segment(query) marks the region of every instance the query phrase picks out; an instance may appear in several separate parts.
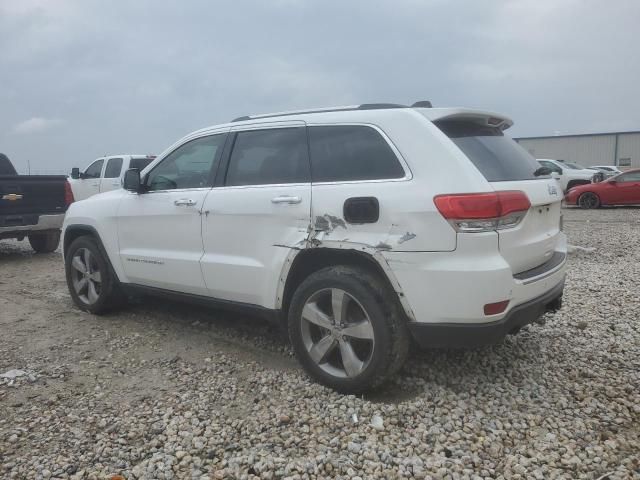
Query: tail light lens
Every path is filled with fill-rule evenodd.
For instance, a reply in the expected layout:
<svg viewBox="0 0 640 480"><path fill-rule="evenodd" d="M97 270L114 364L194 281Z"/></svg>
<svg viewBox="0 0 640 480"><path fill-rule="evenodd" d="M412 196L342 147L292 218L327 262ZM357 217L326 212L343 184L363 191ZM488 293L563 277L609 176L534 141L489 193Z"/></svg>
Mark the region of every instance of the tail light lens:
<svg viewBox="0 0 640 480"><path fill-rule="evenodd" d="M486 316L499 314L505 311L510 301L506 300L504 301L498 302L484 305L484 313Z"/></svg>
<svg viewBox="0 0 640 480"><path fill-rule="evenodd" d="M70 183L67 181L65 181L65 197L64 195L65 204L67 207L73 203L75 201L73 193L71 187Z"/></svg>
<svg viewBox="0 0 640 480"><path fill-rule="evenodd" d="M500 191L500 192L441 195L434 197L434 202L438 210L452 225L459 232L484 232L512 228L518 225L531 206L529 199L523 191Z"/></svg>

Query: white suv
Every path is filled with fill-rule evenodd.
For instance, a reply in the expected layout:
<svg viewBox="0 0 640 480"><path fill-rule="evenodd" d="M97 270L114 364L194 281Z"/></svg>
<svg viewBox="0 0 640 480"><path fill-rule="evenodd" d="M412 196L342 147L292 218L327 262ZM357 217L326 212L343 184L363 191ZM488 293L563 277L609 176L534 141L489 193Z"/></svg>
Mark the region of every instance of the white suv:
<svg viewBox="0 0 640 480"><path fill-rule="evenodd" d="M260 312L285 324L298 359L314 379L340 391L353 393L376 387L398 371L406 358L411 338L421 347L459 347L494 343L561 305L565 274L566 238L561 229L561 193L554 178L540 174L538 163L523 148L502 133L513 122L494 113L458 108L426 108L424 102L411 106L377 104L247 117L192 133L170 147L143 171L128 170L123 188L72 204L65 219L63 243L67 281L73 301L83 310L99 314L114 307L131 292L176 296Z"/></svg>

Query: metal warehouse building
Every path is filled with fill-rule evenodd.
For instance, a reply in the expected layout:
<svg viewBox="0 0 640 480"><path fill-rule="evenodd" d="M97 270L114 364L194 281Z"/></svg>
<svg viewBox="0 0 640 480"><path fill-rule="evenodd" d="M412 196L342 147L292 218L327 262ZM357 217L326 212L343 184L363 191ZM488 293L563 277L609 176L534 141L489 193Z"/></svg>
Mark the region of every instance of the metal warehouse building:
<svg viewBox="0 0 640 480"><path fill-rule="evenodd" d="M549 158L574 162L585 166L602 165L616 165L622 167L640 167L640 131L632 131L628 132L621 132L534 137L515 138L518 142L536 158Z"/></svg>

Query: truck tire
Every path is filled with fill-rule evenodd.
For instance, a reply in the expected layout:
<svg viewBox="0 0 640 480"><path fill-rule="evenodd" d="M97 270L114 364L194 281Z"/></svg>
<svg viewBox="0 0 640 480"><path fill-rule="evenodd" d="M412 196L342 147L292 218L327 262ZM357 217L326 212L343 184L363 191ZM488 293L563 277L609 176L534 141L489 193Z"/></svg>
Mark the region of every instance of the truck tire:
<svg viewBox="0 0 640 480"><path fill-rule="evenodd" d="M36 253L50 253L56 250L59 244L60 236L60 231L54 231L56 232L36 233L28 235L28 239L31 246Z"/></svg>
<svg viewBox="0 0 640 480"><path fill-rule="evenodd" d="M73 301L80 309L98 315L106 313L119 307L123 304L125 297L120 288L119 282L106 258L95 239L90 236L81 236L72 242L65 254L65 271L68 288Z"/></svg>
<svg viewBox="0 0 640 480"><path fill-rule="evenodd" d="M322 269L312 274L301 283L293 295L288 314L288 325L289 335L295 354L307 373L318 382L341 393L356 394L376 389L398 372L406 360L409 349L409 336L404 315L395 296L381 278L365 269L351 266L335 266Z"/></svg>

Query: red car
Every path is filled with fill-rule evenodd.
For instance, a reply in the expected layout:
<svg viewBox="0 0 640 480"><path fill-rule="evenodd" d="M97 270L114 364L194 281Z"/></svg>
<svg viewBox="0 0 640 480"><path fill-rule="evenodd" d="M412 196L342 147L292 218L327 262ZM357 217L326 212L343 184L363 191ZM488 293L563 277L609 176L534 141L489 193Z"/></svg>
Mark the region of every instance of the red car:
<svg viewBox="0 0 640 480"><path fill-rule="evenodd" d="M603 205L619 205L640 204L640 169L629 170L599 183L586 184L573 187L568 191L565 197L566 203L570 205L577 205L583 208L597 208Z"/></svg>

